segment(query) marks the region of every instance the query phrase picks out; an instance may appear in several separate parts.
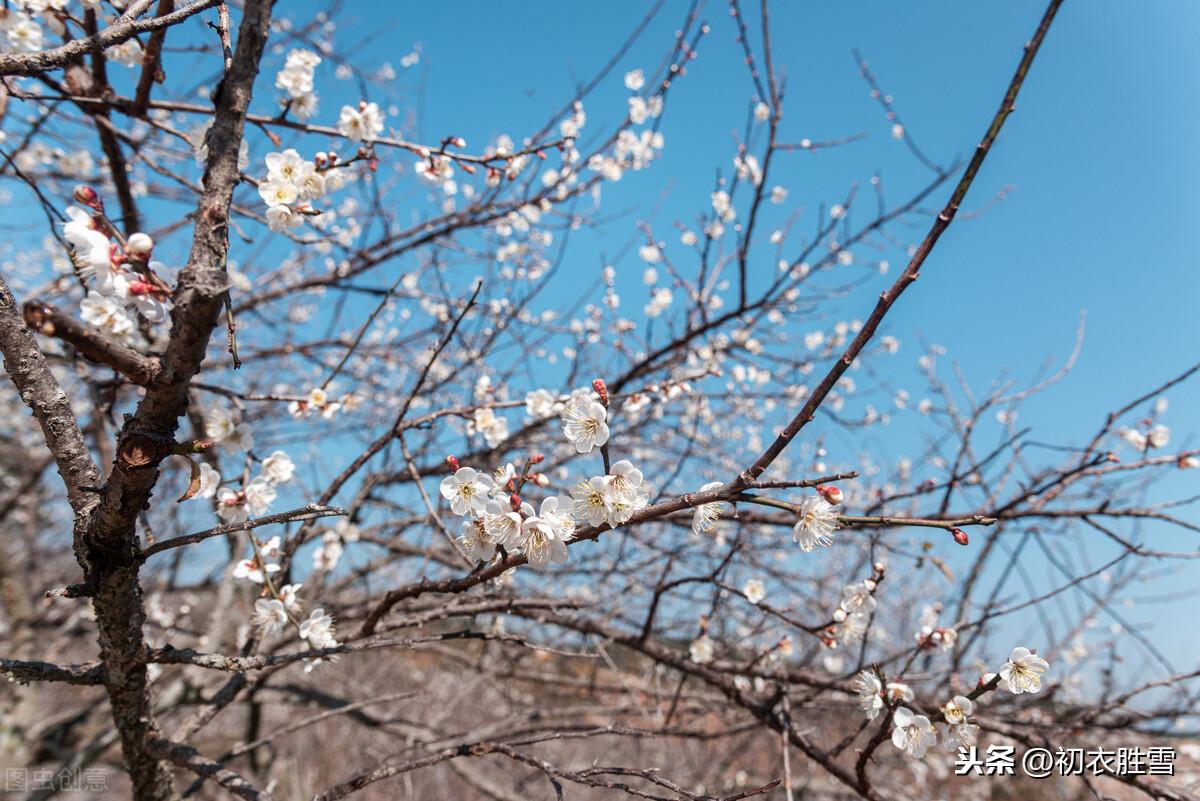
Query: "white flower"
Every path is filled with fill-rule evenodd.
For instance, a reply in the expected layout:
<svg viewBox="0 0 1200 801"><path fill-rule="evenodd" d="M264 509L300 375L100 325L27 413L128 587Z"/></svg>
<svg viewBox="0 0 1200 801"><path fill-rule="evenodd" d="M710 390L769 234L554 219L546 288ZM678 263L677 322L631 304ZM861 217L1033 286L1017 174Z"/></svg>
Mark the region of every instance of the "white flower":
<svg viewBox="0 0 1200 801"><path fill-rule="evenodd" d="M223 487L217 490L217 514L225 524L235 524L245 522L248 517L244 496L240 493L227 487Z"/></svg>
<svg viewBox="0 0 1200 801"><path fill-rule="evenodd" d="M89 290L87 296L80 302L82 319L90 325L118 339L122 339L132 334L135 330L135 323L122 306L112 299L93 290Z"/></svg>
<svg viewBox="0 0 1200 801"><path fill-rule="evenodd" d="M313 551L313 568L317 571L327 572L335 569L344 551L341 539L335 531L326 531L322 536L322 543Z"/></svg>
<svg viewBox="0 0 1200 801"><path fill-rule="evenodd" d="M972 746L976 744L979 728L978 724L962 723L955 725L942 726L943 745L949 752L956 753L962 748Z"/></svg>
<svg viewBox="0 0 1200 801"><path fill-rule="evenodd" d="M268 481L274 484L286 483L293 477L295 470L295 465L287 453L281 450L277 450L270 454L262 463L262 476Z"/></svg>
<svg viewBox="0 0 1200 801"><path fill-rule="evenodd" d="M1150 447L1157 448L1162 448L1166 447L1169 441L1170 433L1169 428L1162 424L1155 424L1147 433L1147 441Z"/></svg>
<svg viewBox="0 0 1200 801"><path fill-rule="evenodd" d="M297 150L290 148L281 152L267 154L264 159L268 169L267 181L296 187L300 182L301 175L305 165L315 166L301 157Z"/></svg>
<svg viewBox="0 0 1200 801"><path fill-rule="evenodd" d="M865 615L857 614L847 614L842 608L834 611L834 620L833 633L839 643L847 644L861 640L867 631L868 619Z"/></svg>
<svg viewBox="0 0 1200 801"><path fill-rule="evenodd" d="M913 692L908 685L898 682L887 682L886 689L888 699L894 702L911 702L915 697Z"/></svg>
<svg viewBox="0 0 1200 801"><path fill-rule="evenodd" d="M725 504L718 501L698 505L694 509L691 528L694 534L702 535L711 530L715 525ZM704 484L698 492L708 492L723 486L722 482L717 481Z"/></svg>
<svg viewBox="0 0 1200 801"><path fill-rule="evenodd" d="M974 705L972 701L964 696L958 695L941 707L942 713L947 723L951 725L958 725L966 722L968 717L972 713Z"/></svg>
<svg viewBox="0 0 1200 801"><path fill-rule="evenodd" d="M875 674L868 670L863 670L855 680L859 704L868 721L876 719L885 706L883 689L883 685Z"/></svg>
<svg viewBox="0 0 1200 801"><path fill-rule="evenodd" d="M370 140L378 137L384 129L383 117L376 103L360 103L358 110L348 105L342 107L337 126L340 133L352 141Z"/></svg>
<svg viewBox="0 0 1200 801"><path fill-rule="evenodd" d="M649 504L649 492L643 481L643 474L627 460L621 460L611 466L609 475L605 477L604 498L607 509L606 521L613 529L628 521L632 514Z"/></svg>
<svg viewBox="0 0 1200 801"><path fill-rule="evenodd" d="M475 518L467 517L462 520L461 531L458 541L470 558L482 561L489 561L495 553L496 545L490 538L482 518Z"/></svg>
<svg viewBox="0 0 1200 801"><path fill-rule="evenodd" d="M643 88L645 81L644 71L640 67L626 73L624 77L624 86L631 91L638 91Z"/></svg>
<svg viewBox="0 0 1200 801"><path fill-rule="evenodd" d="M43 32L40 26L29 17L20 17L16 23L8 27L7 34L8 43L15 51L34 52L42 50Z"/></svg>
<svg viewBox="0 0 1200 801"><path fill-rule="evenodd" d="M268 206L266 213L269 229L276 232L291 228L297 227L303 223L305 217L287 205Z"/></svg>
<svg viewBox="0 0 1200 801"><path fill-rule="evenodd" d="M565 542L557 536L554 526L538 516L531 516L524 519L521 525L520 536L520 546L530 565L536 569L540 569L552 561L559 563L567 561L567 550ZM558 503L556 498L548 498L542 503L551 502Z"/></svg>
<svg viewBox="0 0 1200 801"><path fill-rule="evenodd" d="M143 51L137 39L133 38L105 50L105 55L108 60L117 62L127 67L133 67L143 63Z"/></svg>
<svg viewBox="0 0 1200 801"><path fill-rule="evenodd" d="M467 428L469 434L482 434L489 447L496 447L508 437L508 426L506 418L496 415L493 409L485 407L476 410Z"/></svg>
<svg viewBox="0 0 1200 801"><path fill-rule="evenodd" d="M321 607L312 611L307 619L301 622L299 629L300 638L307 640L313 648L324 648L333 647L338 644L335 638L334 621Z"/></svg>
<svg viewBox="0 0 1200 801"><path fill-rule="evenodd" d="M554 537L564 542L570 539L575 529L575 521L573 515L573 501L570 497L562 496L553 496L543 499L539 509L539 516L544 523L549 526Z"/></svg>
<svg viewBox="0 0 1200 801"><path fill-rule="evenodd" d="M284 585L278 589L279 596L288 611L299 612L300 604L298 593L303 585L301 583Z"/></svg>
<svg viewBox="0 0 1200 801"><path fill-rule="evenodd" d="M259 183L258 191L263 200L269 207L284 206L289 206L298 200L298 190L294 184L280 180L271 179Z"/></svg>
<svg viewBox="0 0 1200 801"><path fill-rule="evenodd" d="M606 499L607 479L603 476L597 476L577 484L571 491L573 502L573 509L576 520L591 526L598 526L606 522L608 514L608 503Z"/></svg>
<svg viewBox="0 0 1200 801"><path fill-rule="evenodd" d="M692 661L698 664L705 664L711 662L714 657L714 643L707 635L703 635L692 642L689 647L689 654Z"/></svg>
<svg viewBox="0 0 1200 801"><path fill-rule="evenodd" d="M843 587L843 598L840 604L840 608L849 614L869 614L877 608L877 603L872 593L873 585L868 585L869 579L862 582Z"/></svg>
<svg viewBox="0 0 1200 801"><path fill-rule="evenodd" d="M554 395L543 388L527 393L525 400L527 414L535 420L548 418L559 412L561 407Z"/></svg>
<svg viewBox="0 0 1200 801"><path fill-rule="evenodd" d="M96 280L96 290L103 295L109 295L113 292L112 281L110 244L107 236L94 228L91 214L82 208L75 206L69 206L66 211L70 221L62 225L64 237L72 247L74 263L84 275L94 275Z"/></svg>
<svg viewBox="0 0 1200 801"><path fill-rule="evenodd" d="M234 570L233 577L240 579L245 578L257 584L263 584L266 576L280 571L280 565L273 563L262 564L256 556L238 562Z"/></svg>
<svg viewBox="0 0 1200 801"><path fill-rule="evenodd" d="M930 746L936 743L937 737L934 727L926 716L916 714L906 707L897 708L893 719L895 724L891 738L894 745L899 749L917 758L923 757Z"/></svg>
<svg viewBox="0 0 1200 801"><path fill-rule="evenodd" d="M836 508L819 496L815 495L804 498L799 506L797 522L793 525L793 538L805 552L810 552L819 547L829 547L833 543L832 536L838 525Z"/></svg>
<svg viewBox="0 0 1200 801"><path fill-rule="evenodd" d="M342 519L337 522L334 527L334 532L342 542L349 543L356 542L360 539L361 533L360 528L348 519Z"/></svg>
<svg viewBox="0 0 1200 801"><path fill-rule="evenodd" d="M459 516L470 514L477 515L483 513L488 501L488 493L493 484L490 477L468 467L461 467L453 474L444 478L440 485L441 495L451 502L451 510Z"/></svg>
<svg viewBox="0 0 1200 801"><path fill-rule="evenodd" d="M246 485L244 491L246 509L249 514L256 517L266 514L271 503L276 499L277 491L273 484L266 477L258 476Z"/></svg>
<svg viewBox="0 0 1200 801"><path fill-rule="evenodd" d="M1041 675L1049 670L1048 662L1026 647L1017 647L1012 652L1007 662L1000 670L1000 676L1009 691L1014 694L1029 693L1038 693L1041 688Z"/></svg>
<svg viewBox="0 0 1200 801"><path fill-rule="evenodd" d="M974 745L977 737L979 726L968 723L968 717L973 712L974 703L968 698L959 694L940 708L947 724L943 729L943 745L952 752L956 752L960 747Z"/></svg>
<svg viewBox="0 0 1200 801"><path fill-rule="evenodd" d="M279 600L272 598L259 598L255 603L255 609L251 619L251 624L257 629L260 636L265 637L271 636L281 631L288 621L285 605Z"/></svg>
<svg viewBox="0 0 1200 801"><path fill-rule="evenodd" d="M486 511L483 518L486 534L490 541L497 544L516 547L520 545L523 521L522 512L532 517L533 510L529 504L523 504L521 512L512 509L508 505L496 500L487 502Z"/></svg>
<svg viewBox="0 0 1200 801"><path fill-rule="evenodd" d="M765 589L763 583L757 579L750 579L745 582L742 589L742 593L750 603L757 605L765 598Z"/></svg>
<svg viewBox="0 0 1200 801"><path fill-rule="evenodd" d="M605 445L608 441L609 431L607 423L607 410L599 401L573 398L567 404L562 413L562 426L565 435L579 453L589 453L596 447Z"/></svg>
<svg viewBox="0 0 1200 801"><path fill-rule="evenodd" d="M221 477L219 472L206 463L200 463L200 487L196 495L202 498L214 498L221 480Z"/></svg>

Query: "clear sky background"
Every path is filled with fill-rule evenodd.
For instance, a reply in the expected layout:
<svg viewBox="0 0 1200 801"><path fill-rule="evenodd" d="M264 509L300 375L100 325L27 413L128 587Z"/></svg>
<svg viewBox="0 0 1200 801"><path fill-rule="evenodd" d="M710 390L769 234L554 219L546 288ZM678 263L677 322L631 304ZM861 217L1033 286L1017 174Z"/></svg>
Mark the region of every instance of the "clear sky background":
<svg viewBox="0 0 1200 801"><path fill-rule="evenodd" d="M1197 191L1200 175L1193 149L1200 136L1200 6L1190 2L1067 1L1026 83L1017 106L957 220L887 322L887 331L901 338L915 391L918 337L941 345L979 391L1001 376L1029 382L1050 359L1057 368L1072 349L1080 312L1087 313L1086 341L1071 376L1024 407L1020 425L1032 425L1037 440L1082 443L1101 425L1105 414L1200 359ZM890 126L859 75L851 50L858 47L925 152L941 165L970 154L990 119L1045 5L1024 0L1001 3L866 2L773 4L772 22L775 60L788 85L781 140L824 140L866 132L867 139L838 149L781 155L770 181L788 186L791 202L766 222L765 231L798 207L806 210L800 229L810 230L819 205L839 202L853 184L869 194L868 179L879 172L894 203L925 184L931 176L890 133ZM504 132L518 139L532 132L606 62L649 6L642 2L493 4L466 1L455 5L349 3L336 37L343 45L371 34L358 54L395 64L419 42L421 64L400 72L403 114L414 113L418 139L462 134L474 148ZM605 209L629 212L601 234L586 236L569 250L560 300L574 299L581 273L593 280L601 263L614 262L627 316L642 304L641 263L632 248L639 221L652 221L659 238L677 247L672 221L691 221L706 208L717 168L727 174L753 91L725 3L709 2L700 15L712 26L685 78L672 91L662 128L667 141L663 157L652 169L605 188ZM670 1L588 103L589 127L621 118L627 95L620 78L628 69L658 67L687 5ZM1198 611L1194 596L1169 605L1127 612L1180 667L1197 661L1196 644L1168 636ZM1194 444L1200 386L1194 384L1169 392L1173 448ZM848 299L837 313L862 318L905 260L900 249L872 256L890 259L894 273ZM1142 533L1164 548L1195 549L1195 537L1152 527ZM1180 472L1162 489L1175 497L1197 494L1196 474ZM1196 570L1189 566L1180 576L1163 580L1162 594L1196 586ZM949 187L932 196L930 207L944 203ZM925 222L906 235L919 242ZM765 249L762 270L773 269Z"/></svg>

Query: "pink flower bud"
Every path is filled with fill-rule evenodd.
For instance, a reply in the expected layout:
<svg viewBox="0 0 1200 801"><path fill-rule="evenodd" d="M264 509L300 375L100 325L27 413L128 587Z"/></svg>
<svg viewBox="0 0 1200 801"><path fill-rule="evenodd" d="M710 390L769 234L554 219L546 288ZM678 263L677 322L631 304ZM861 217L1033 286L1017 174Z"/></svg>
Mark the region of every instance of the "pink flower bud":
<svg viewBox="0 0 1200 801"><path fill-rule="evenodd" d="M75 200L88 206L94 208L98 207L101 202L95 189L88 185L81 184L74 189L73 196Z"/></svg>
<svg viewBox="0 0 1200 801"><path fill-rule="evenodd" d="M521 507L521 498L515 492L509 496L509 501L511 508L515 511L519 511Z"/></svg>
<svg viewBox="0 0 1200 801"><path fill-rule="evenodd" d="M455 472L460 469L460 464L457 458L452 455L448 455L445 460L448 466Z"/></svg>
<svg viewBox="0 0 1200 801"><path fill-rule="evenodd" d="M157 289L150 283L138 280L128 282L128 293L135 296L143 296L150 295Z"/></svg>
<svg viewBox="0 0 1200 801"><path fill-rule="evenodd" d="M837 505L841 504L844 498L844 494L839 487L830 485L818 485L815 490L831 505Z"/></svg>
<svg viewBox="0 0 1200 801"><path fill-rule="evenodd" d="M956 543L960 545L965 546L969 544L969 539L966 532L958 528L953 528L951 532Z"/></svg>
<svg viewBox="0 0 1200 801"><path fill-rule="evenodd" d="M599 395L601 403L606 407L608 406L610 401L607 387L603 379L597 378L592 382L592 386L595 392Z"/></svg>

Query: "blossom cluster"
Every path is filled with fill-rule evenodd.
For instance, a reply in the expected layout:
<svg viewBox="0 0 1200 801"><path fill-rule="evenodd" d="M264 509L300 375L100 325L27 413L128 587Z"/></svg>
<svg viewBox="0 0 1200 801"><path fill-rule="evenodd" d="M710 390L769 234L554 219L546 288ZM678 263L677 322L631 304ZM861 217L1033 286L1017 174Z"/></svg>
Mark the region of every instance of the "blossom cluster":
<svg viewBox="0 0 1200 801"><path fill-rule="evenodd" d="M284 68L276 74L275 86L285 92L286 97L282 102L285 107L301 119L308 119L316 114L318 103L318 97L314 88L314 71L322 59L314 52L297 48L289 51L286 57Z"/></svg>
<svg viewBox="0 0 1200 801"><path fill-rule="evenodd" d="M150 260L155 242L145 233L134 233L126 239L121 238L107 222L101 202L93 189L82 185L75 192L76 198L88 204L92 211L76 206L67 207L68 220L62 227L64 238L71 247L72 261L78 274L90 285L81 304L81 317L90 325L127 344L136 344L141 339L134 311L151 323L161 322L167 318L170 290L157 274L165 268L159 262Z"/></svg>
<svg viewBox="0 0 1200 801"><path fill-rule="evenodd" d="M1012 694L1035 693L1041 689L1041 676L1049 670L1049 663L1028 648L1016 647L997 676L989 674L982 677L979 688L972 696L956 695L939 707L941 722L935 724L929 717L901 704L911 704L914 699L913 691L905 684L893 682L884 683L875 671L865 670L860 673L855 682L860 707L868 720L874 720L886 709L893 710L891 740L895 747L915 758L921 758L940 739L947 750L955 754L960 748L974 746L980 727L970 722L970 717L974 712L976 699L994 684L1005 687Z"/></svg>
<svg viewBox="0 0 1200 801"><path fill-rule="evenodd" d="M305 216L315 216L319 213L311 206L312 202L341 187L345 180L344 170L338 163L336 154L318 153L313 160L306 160L294 149L289 148L281 152L269 153L264 157L268 172L265 180L259 183L258 190L267 207L266 217L271 230L278 231L298 226L303 222Z"/></svg>

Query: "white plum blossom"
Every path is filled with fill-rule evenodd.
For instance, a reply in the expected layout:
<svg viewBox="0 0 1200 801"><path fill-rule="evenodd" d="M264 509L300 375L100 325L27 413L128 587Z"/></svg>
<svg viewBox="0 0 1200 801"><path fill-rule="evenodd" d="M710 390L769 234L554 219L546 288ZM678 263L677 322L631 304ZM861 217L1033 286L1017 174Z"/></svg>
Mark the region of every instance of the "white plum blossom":
<svg viewBox="0 0 1200 801"><path fill-rule="evenodd" d="M258 517L264 515L277 497L277 491L272 482L263 476L257 476L246 485L243 492L247 511L251 516Z"/></svg>
<svg viewBox="0 0 1200 801"><path fill-rule="evenodd" d="M759 604L765 597L765 589L762 581L755 579L749 579L743 584L742 593L751 604Z"/></svg>
<svg viewBox="0 0 1200 801"><path fill-rule="evenodd" d="M212 498L216 495L221 479L221 474L207 463L201 463L199 468L200 474L200 484L197 496L203 498Z"/></svg>
<svg viewBox="0 0 1200 801"><path fill-rule="evenodd" d="M300 608L300 603L298 593L303 585L299 583L284 585L278 588L278 594L286 609L291 612L298 612Z"/></svg>
<svg viewBox="0 0 1200 801"><path fill-rule="evenodd" d="M538 420L544 419L554 416L562 411L563 406L553 394L544 389L538 389L528 393L525 398L526 412L531 419Z"/></svg>
<svg viewBox="0 0 1200 801"><path fill-rule="evenodd" d="M117 339L125 339L136 331L136 324L125 309L110 297L101 294L94 290L89 290L87 295L80 303L82 319L90 325Z"/></svg>
<svg viewBox="0 0 1200 801"><path fill-rule="evenodd" d="M322 607L312 610L308 618L300 623L299 632L301 639L307 640L312 647L320 649L334 647L338 644L335 638L335 628L333 618L326 613Z"/></svg>
<svg viewBox="0 0 1200 801"><path fill-rule="evenodd" d="M489 447L496 447L508 437L508 424L506 418L496 415L493 409L488 407L476 409L467 427L469 434L478 434L483 436Z"/></svg>
<svg viewBox="0 0 1200 801"><path fill-rule="evenodd" d="M895 725L891 738L894 745L899 749L906 752L916 758L922 758L930 747L936 743L937 739L936 732L928 717L914 713L906 707L900 707L894 714L893 721Z"/></svg>
<svg viewBox="0 0 1200 801"><path fill-rule="evenodd" d="M947 724L942 728L943 744L950 752L957 752L960 747L975 745L979 727L967 721L974 708L974 704L970 699L964 696L958 695L941 707L941 712Z"/></svg>
<svg viewBox="0 0 1200 801"><path fill-rule="evenodd" d="M876 674L869 670L862 670L856 678L855 684L858 694L859 705L868 721L876 719L885 706L883 686Z"/></svg>
<svg viewBox="0 0 1200 801"><path fill-rule="evenodd" d="M444 478L440 485L440 494L451 503L451 510L458 515L477 515L483 513L488 502L489 492L493 485L490 476L480 473L471 467L461 467L453 474Z"/></svg>
<svg viewBox="0 0 1200 801"><path fill-rule="evenodd" d="M1038 693L1041 688L1041 676L1049 670L1049 665L1047 661L1026 647L1017 647L1012 651L1008 660L999 672L1002 681L1008 691L1014 694L1031 693Z"/></svg>
<svg viewBox="0 0 1200 801"><path fill-rule="evenodd" d="M262 476L268 481L274 484L279 484L289 482L294 474L296 468L294 463L287 453L280 449L271 453L262 463Z"/></svg>
<svg viewBox="0 0 1200 801"><path fill-rule="evenodd" d="M714 657L714 643L707 635L703 635L691 643L689 647L689 654L691 661L700 664L706 664L711 662Z"/></svg>
<svg viewBox="0 0 1200 801"><path fill-rule="evenodd" d="M259 636L266 637L279 633L288 622L288 616L284 604L279 600L272 598L259 598L255 603L255 608L251 620L251 624L258 632Z"/></svg>
<svg viewBox="0 0 1200 801"><path fill-rule="evenodd" d="M819 547L829 547L833 543L832 536L838 525L838 515L835 507L817 494L805 498L798 507L797 520L793 527L793 538L805 552L810 552Z"/></svg>
<svg viewBox="0 0 1200 801"><path fill-rule="evenodd" d="M849 614L869 614L877 609L877 602L873 595L874 583L870 578L861 582L844 587L842 593L843 597L840 603L840 608Z"/></svg>
<svg viewBox="0 0 1200 801"><path fill-rule="evenodd" d="M480 561L488 561L495 555L496 545L491 539L487 531L483 518L464 517L461 524L461 533L457 540L470 558Z"/></svg>
<svg viewBox="0 0 1200 801"><path fill-rule="evenodd" d="M644 72L641 68L637 68L626 73L624 77L624 86L631 91L640 91L645 84L645 79Z"/></svg>
<svg viewBox="0 0 1200 801"><path fill-rule="evenodd" d="M497 500L492 500L487 503L483 520L487 536L494 544L516 547L520 545L524 519L522 512L527 516L533 516L533 508L528 504L522 504L522 509L518 511Z"/></svg>
<svg viewBox="0 0 1200 801"><path fill-rule="evenodd" d="M694 508L691 529L695 535L702 535L710 531L716 524L725 505L723 501L716 501L698 505ZM723 486L722 481L708 482L700 488L699 493L708 492Z"/></svg>
<svg viewBox="0 0 1200 801"><path fill-rule="evenodd" d="M313 570L321 572L328 572L335 569L344 551L344 547L341 539L335 531L326 531L322 536L321 544L313 550Z"/></svg>
<svg viewBox="0 0 1200 801"><path fill-rule="evenodd" d="M247 579L256 584L263 584L266 576L276 573L281 569L279 565L274 563L262 563L256 555L238 562L235 566L233 574L234 578Z"/></svg>
<svg viewBox="0 0 1200 801"><path fill-rule="evenodd" d="M357 109L349 105L343 106L340 113L337 127L341 134L352 141L372 140L378 137L384 130L383 116L377 104L361 102Z"/></svg>
<svg viewBox="0 0 1200 801"><path fill-rule="evenodd" d="M609 431L607 423L607 410L599 401L587 399L572 398L566 405L562 413L562 427L565 435L579 453L590 453L594 448L605 445L608 441Z"/></svg>
<svg viewBox="0 0 1200 801"><path fill-rule="evenodd" d="M571 489L574 516L577 521L592 526L599 526L606 522L608 514L608 504L606 499L607 479L603 476L597 476L581 482Z"/></svg>

